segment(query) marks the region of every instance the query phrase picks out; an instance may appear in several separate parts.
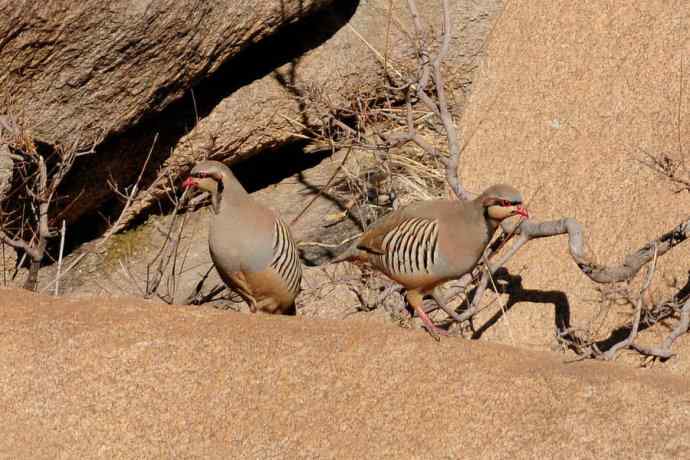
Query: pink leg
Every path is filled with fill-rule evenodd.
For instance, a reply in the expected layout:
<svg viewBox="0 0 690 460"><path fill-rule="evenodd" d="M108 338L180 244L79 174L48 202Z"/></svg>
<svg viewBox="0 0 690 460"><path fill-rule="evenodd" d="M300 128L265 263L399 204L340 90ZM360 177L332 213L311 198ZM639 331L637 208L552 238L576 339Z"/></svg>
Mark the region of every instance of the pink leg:
<svg viewBox="0 0 690 460"><path fill-rule="evenodd" d="M409 290L406 294L406 298L408 302L413 308L424 324L427 330L434 338L438 339L438 336L448 336L449 332L436 326L435 326L426 313L424 309L423 300L423 296L416 290Z"/></svg>

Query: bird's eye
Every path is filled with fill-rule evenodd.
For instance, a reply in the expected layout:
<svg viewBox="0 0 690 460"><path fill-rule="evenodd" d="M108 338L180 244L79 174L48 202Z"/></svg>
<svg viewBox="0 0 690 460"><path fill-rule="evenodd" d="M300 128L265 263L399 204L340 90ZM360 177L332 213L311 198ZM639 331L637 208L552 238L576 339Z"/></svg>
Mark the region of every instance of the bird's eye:
<svg viewBox="0 0 690 460"><path fill-rule="evenodd" d="M500 200L500 206L504 207L508 207L512 205L511 204L509 201L505 200Z"/></svg>

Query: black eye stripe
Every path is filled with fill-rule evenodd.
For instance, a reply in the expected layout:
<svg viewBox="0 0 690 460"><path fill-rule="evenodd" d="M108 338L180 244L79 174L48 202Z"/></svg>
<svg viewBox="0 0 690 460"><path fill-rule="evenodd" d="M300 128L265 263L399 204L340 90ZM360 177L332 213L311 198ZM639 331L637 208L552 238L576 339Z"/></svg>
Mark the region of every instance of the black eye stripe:
<svg viewBox="0 0 690 460"><path fill-rule="evenodd" d="M520 201L512 201L508 200L498 199L497 202L498 205L504 207L521 205L523 203Z"/></svg>

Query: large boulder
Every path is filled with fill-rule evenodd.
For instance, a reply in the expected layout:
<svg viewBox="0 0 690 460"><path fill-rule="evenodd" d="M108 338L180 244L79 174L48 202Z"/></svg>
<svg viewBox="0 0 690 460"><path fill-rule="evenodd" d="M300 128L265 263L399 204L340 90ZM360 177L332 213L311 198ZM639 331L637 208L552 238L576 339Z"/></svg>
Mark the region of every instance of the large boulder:
<svg viewBox="0 0 690 460"><path fill-rule="evenodd" d="M487 184L509 181L524 192L531 216L540 221L569 216L577 219L585 228L588 250L603 264L621 264L623 257L687 219L690 206L690 193L674 193L675 186L643 164L648 155L664 154L676 160L690 162L687 140L690 135L690 104L688 46L690 39L690 10L680 2L651 1L639 3L585 1L573 2L562 0L550 2L510 2L495 27L462 120L462 131L469 144L463 154L460 174L469 190L482 190ZM521 276L521 286L498 301L510 310L501 325L487 330L484 336L511 343L542 347L554 345L554 310L570 315L572 325L604 332L630 319L631 306L609 310L595 286L578 268L569 255L565 236L531 242L509 265L512 274ZM659 259L653 285L656 299L668 298L672 291L667 285L674 277L684 285L690 265L690 244L686 243ZM686 347L672 363L690 370L687 335L676 347ZM643 341L658 341L658 337L642 337ZM478 325L490 320L491 311Z"/></svg>
<svg viewBox="0 0 690 460"><path fill-rule="evenodd" d="M274 33L282 26L302 18L331 4L329 0L169 1L122 0L105 4L96 0L75 2L59 0L47 2L3 2L0 23L0 97L6 105L4 109L21 118L22 124L31 129L38 139L51 144L60 143L85 149L107 136L125 131L144 118L153 116L184 94L195 84L217 71L222 64L251 45ZM133 152L120 152L120 159L125 159Z"/></svg>
<svg viewBox="0 0 690 460"><path fill-rule="evenodd" d="M564 363L560 355L454 338L436 342L423 331L405 331L391 325L237 314L206 308L175 307L135 299L59 300L0 288L0 321L4 327L0 339L0 410L9 422L0 426L0 451L9 458L138 458L161 457L256 458L681 458L690 448L686 424L690 404L687 396L688 380L658 371L653 374L596 362Z"/></svg>

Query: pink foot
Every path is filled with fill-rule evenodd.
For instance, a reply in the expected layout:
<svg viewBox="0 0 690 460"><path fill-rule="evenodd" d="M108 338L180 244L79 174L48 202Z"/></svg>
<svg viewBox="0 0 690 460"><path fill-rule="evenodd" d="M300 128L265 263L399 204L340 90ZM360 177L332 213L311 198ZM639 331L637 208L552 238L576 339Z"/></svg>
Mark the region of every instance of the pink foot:
<svg viewBox="0 0 690 460"><path fill-rule="evenodd" d="M445 337L449 336L449 332L436 326L435 326L426 313L422 310L418 310L417 312L425 327L430 334L437 340L439 340L439 336L445 336Z"/></svg>

